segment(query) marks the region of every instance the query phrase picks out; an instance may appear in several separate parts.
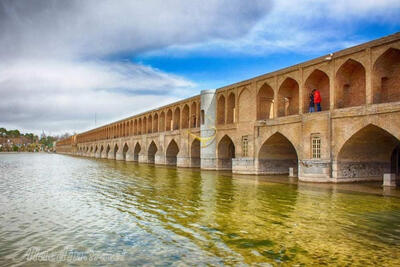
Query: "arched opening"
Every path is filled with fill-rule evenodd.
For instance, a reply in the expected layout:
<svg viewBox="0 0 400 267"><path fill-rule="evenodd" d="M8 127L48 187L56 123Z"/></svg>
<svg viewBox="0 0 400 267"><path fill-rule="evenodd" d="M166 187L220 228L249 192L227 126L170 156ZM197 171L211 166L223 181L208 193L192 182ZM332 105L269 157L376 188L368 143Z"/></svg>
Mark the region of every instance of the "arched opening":
<svg viewBox="0 0 400 267"><path fill-rule="evenodd" d="M180 109L181 108L177 107L174 112L173 125L173 130L177 130L180 129Z"/></svg>
<svg viewBox="0 0 400 267"><path fill-rule="evenodd" d="M349 58L338 70L336 76L336 89L335 96L336 100L335 103L336 108L342 108L365 105L366 101L366 79L365 68L358 62Z"/></svg>
<svg viewBox="0 0 400 267"><path fill-rule="evenodd" d="M280 117L298 114L299 112L299 87L298 82L291 78L286 78L282 84L281 85L278 92L278 117Z"/></svg>
<svg viewBox="0 0 400 267"><path fill-rule="evenodd" d="M137 129L138 135L141 135L142 131L142 120L140 117L138 121L138 125Z"/></svg>
<svg viewBox="0 0 400 267"><path fill-rule="evenodd" d="M158 115L157 112L154 116L153 127L153 131L154 133L158 132Z"/></svg>
<svg viewBox="0 0 400 267"><path fill-rule="evenodd" d="M400 50L398 49L390 48L379 57L374 64L373 69L373 103L380 103L395 102L400 101Z"/></svg>
<svg viewBox="0 0 400 267"><path fill-rule="evenodd" d="M313 89L316 89L320 91L321 101L321 108L324 112L324 110L329 110L330 108L330 99L329 78L327 74L320 70L316 69L310 75L307 79L305 83L304 94L303 98L304 100L304 105L303 109L305 113L307 113L309 109L310 99L310 95Z"/></svg>
<svg viewBox="0 0 400 267"><path fill-rule="evenodd" d="M152 116L150 115L148 118L148 128L147 126L148 130L147 128L147 133L152 133L152 125L153 127L152 122L153 124L152 120Z"/></svg>
<svg viewBox="0 0 400 267"><path fill-rule="evenodd" d="M116 159L116 155L119 148L117 144L115 144L113 153L113 157L114 155L113 159Z"/></svg>
<svg viewBox="0 0 400 267"><path fill-rule="evenodd" d="M109 154L111 147L110 149L110 145L107 145L106 152L106 156L107 158Z"/></svg>
<svg viewBox="0 0 400 267"><path fill-rule="evenodd" d="M139 133L137 132L138 126L137 121L135 118L134 125L134 135L137 135Z"/></svg>
<svg viewBox="0 0 400 267"><path fill-rule="evenodd" d="M196 128L197 122L197 118L196 113L197 107L196 102L193 102L191 106L191 116L190 114L191 122L190 127L192 128Z"/></svg>
<svg viewBox="0 0 400 267"><path fill-rule="evenodd" d="M155 154L156 154L158 149L157 148L156 144L152 141L149 147L148 152L148 163L153 163L154 165L155 161Z"/></svg>
<svg viewBox="0 0 400 267"><path fill-rule="evenodd" d="M173 125L172 124L172 111L170 110L168 110L166 117L166 131L171 131Z"/></svg>
<svg viewBox="0 0 400 267"><path fill-rule="evenodd" d="M191 147L191 167L200 167L200 141L197 139L196 139L192 142Z"/></svg>
<svg viewBox="0 0 400 267"><path fill-rule="evenodd" d="M274 92L272 88L266 83L260 88L260 89L257 95L257 120L264 120L273 118L273 113L274 113L273 109L274 99Z"/></svg>
<svg viewBox="0 0 400 267"><path fill-rule="evenodd" d="M233 142L230 137L229 138L226 134L220 141L218 145L218 152L217 150L218 156L218 168L228 170L232 169L232 159L235 158L235 147Z"/></svg>
<svg viewBox="0 0 400 267"><path fill-rule="evenodd" d="M222 125L225 124L225 98L222 94L218 99L217 108L217 123L218 125Z"/></svg>
<svg viewBox="0 0 400 267"><path fill-rule="evenodd" d="M185 105L182 111L182 129L190 128L189 127L189 122L190 124L189 117L189 109L188 105Z"/></svg>
<svg viewBox="0 0 400 267"><path fill-rule="evenodd" d="M230 93L228 97L227 108L227 122L228 124L236 122L235 121L235 95L234 93Z"/></svg>
<svg viewBox="0 0 400 267"><path fill-rule="evenodd" d="M123 160L126 160L126 155L129 149L128 145L125 143L123 149L122 153L123 155Z"/></svg>
<svg viewBox="0 0 400 267"><path fill-rule="evenodd" d="M95 145L94 153L95 155L98 149L97 145L96 147Z"/></svg>
<svg viewBox="0 0 400 267"><path fill-rule="evenodd" d="M179 148L177 144L173 139L169 144L166 151L166 164L169 165L175 165L176 167L177 161L177 155L179 152Z"/></svg>
<svg viewBox="0 0 400 267"><path fill-rule="evenodd" d="M147 119L145 116L143 119L143 124L142 133L145 134L147 133Z"/></svg>
<svg viewBox="0 0 400 267"><path fill-rule="evenodd" d="M296 150L291 142L284 136L280 133L277 132L267 139L262 145L258 154L258 167L259 173L264 174L289 174L289 168L293 168L294 171L297 172L298 166L298 159Z"/></svg>
<svg viewBox="0 0 400 267"><path fill-rule="evenodd" d="M104 147L102 144L100 148L100 153L99 154L101 158L103 155Z"/></svg>
<svg viewBox="0 0 400 267"><path fill-rule="evenodd" d="M399 163L395 161L392 161L397 148L400 144L399 140L388 132L377 126L370 124L351 136L344 144L338 154L337 161L337 173L336 175L338 179L365 180L382 180L384 173L390 173Z"/></svg>
<svg viewBox="0 0 400 267"><path fill-rule="evenodd" d="M139 154L141 150L141 147L139 143L138 142L135 146L134 151L134 161L138 161L139 159Z"/></svg>
<svg viewBox="0 0 400 267"><path fill-rule="evenodd" d="M165 115L164 111L160 113L160 119L159 130L160 132L164 132L165 130Z"/></svg>

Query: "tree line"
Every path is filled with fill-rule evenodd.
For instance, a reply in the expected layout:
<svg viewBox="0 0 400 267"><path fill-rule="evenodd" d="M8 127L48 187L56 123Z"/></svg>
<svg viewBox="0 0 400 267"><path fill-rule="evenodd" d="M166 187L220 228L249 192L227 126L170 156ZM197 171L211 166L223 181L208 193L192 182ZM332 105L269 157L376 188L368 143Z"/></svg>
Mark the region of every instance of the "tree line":
<svg viewBox="0 0 400 267"><path fill-rule="evenodd" d="M68 133L61 135L47 135L43 132L40 136L36 135L33 133L21 133L18 129L8 130L5 128L0 128L0 151L42 151L53 150L53 142L72 136Z"/></svg>

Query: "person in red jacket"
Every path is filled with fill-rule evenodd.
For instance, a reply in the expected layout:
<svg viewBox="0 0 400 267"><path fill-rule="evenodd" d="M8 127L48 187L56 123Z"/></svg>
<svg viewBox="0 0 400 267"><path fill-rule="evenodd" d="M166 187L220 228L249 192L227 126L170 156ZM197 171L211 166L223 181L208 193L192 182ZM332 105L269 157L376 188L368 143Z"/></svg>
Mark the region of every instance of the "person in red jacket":
<svg viewBox="0 0 400 267"><path fill-rule="evenodd" d="M317 110L318 112L322 110L321 107L321 98L320 91L317 89L312 90L314 91L314 103L316 104L317 108Z"/></svg>

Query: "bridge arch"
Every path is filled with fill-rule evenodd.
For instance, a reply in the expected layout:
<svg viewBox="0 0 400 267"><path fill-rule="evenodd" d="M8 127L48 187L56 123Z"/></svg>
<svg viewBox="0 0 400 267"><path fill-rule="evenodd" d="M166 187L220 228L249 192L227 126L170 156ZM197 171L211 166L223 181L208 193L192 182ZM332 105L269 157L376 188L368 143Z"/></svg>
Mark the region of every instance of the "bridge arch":
<svg viewBox="0 0 400 267"><path fill-rule="evenodd" d="M399 73L400 65L400 50L393 48L388 48L382 55L378 57L373 66L373 103L378 103L395 102L400 101L400 71Z"/></svg>
<svg viewBox="0 0 400 267"><path fill-rule="evenodd" d="M258 169L259 173L268 174L289 174L289 168L293 168L296 172L298 168L298 155L295 147L291 141L285 136L281 132L276 132L266 139L262 145L258 153Z"/></svg>
<svg viewBox="0 0 400 267"><path fill-rule="evenodd" d="M135 119L134 122L133 134L136 135L138 134L137 131L138 126L137 121L137 119Z"/></svg>
<svg viewBox="0 0 400 267"><path fill-rule="evenodd" d="M220 95L218 99L217 106L217 123L218 125L222 125L225 124L225 99L224 95Z"/></svg>
<svg viewBox="0 0 400 267"><path fill-rule="evenodd" d="M173 123L173 130L179 130L180 128L180 121L181 115L180 108L178 107L176 107L174 112Z"/></svg>
<svg viewBox="0 0 400 267"><path fill-rule="evenodd" d="M257 120L264 120L272 118L273 116L274 91L271 86L267 83L264 83L259 90L257 94Z"/></svg>
<svg viewBox="0 0 400 267"><path fill-rule="evenodd" d="M335 105L336 108L342 108L365 105L366 101L366 72L364 67L361 63L357 61L349 58L346 62L341 65L336 74L336 78Z"/></svg>
<svg viewBox="0 0 400 267"><path fill-rule="evenodd" d="M148 149L147 154L148 152L148 163L150 163L154 164L155 162L155 156L157 152L158 149L154 141L152 141L149 146Z"/></svg>
<svg viewBox="0 0 400 267"><path fill-rule="evenodd" d="M217 151L217 155L218 161L217 165L218 169L222 169L231 170L232 168L232 159L235 158L235 147L234 143L231 138L228 135L224 135L221 139L218 144Z"/></svg>
<svg viewBox="0 0 400 267"><path fill-rule="evenodd" d="M235 121L235 104L236 106L235 99L235 94L232 92L231 92L228 97L227 104L227 119L226 123L229 124L234 123Z"/></svg>
<svg viewBox="0 0 400 267"><path fill-rule="evenodd" d="M191 120L190 127L192 128L196 128L197 126L197 116L196 114L197 110L197 106L196 102L193 102L191 105L191 109L190 113L191 112L190 116Z"/></svg>
<svg viewBox="0 0 400 267"><path fill-rule="evenodd" d="M168 145L166 151L166 164L169 165L177 165L177 156L179 152L179 148L175 140L173 138Z"/></svg>
<svg viewBox="0 0 400 267"><path fill-rule="evenodd" d="M137 142L134 148L134 161L139 161L139 154L141 150L141 146L140 146L139 142Z"/></svg>
<svg viewBox="0 0 400 267"><path fill-rule="evenodd" d="M142 133L142 118L139 118L138 122L137 133L139 135L143 134Z"/></svg>
<svg viewBox="0 0 400 267"><path fill-rule="evenodd" d="M156 113L154 114L153 125L153 132L156 133L159 131L159 127L158 122L159 122L158 117L158 113Z"/></svg>
<svg viewBox="0 0 400 267"><path fill-rule="evenodd" d="M102 144L100 148L100 154L99 152L100 159L103 155L104 149L104 147Z"/></svg>
<svg viewBox="0 0 400 267"><path fill-rule="evenodd" d="M159 126L159 132L163 132L166 131L165 117L165 113L163 110L160 114L159 121L160 119Z"/></svg>
<svg viewBox="0 0 400 267"><path fill-rule="evenodd" d="M125 143L123 147L122 153L123 159L124 160L126 160L126 156L129 149L129 147L127 143Z"/></svg>
<svg viewBox="0 0 400 267"><path fill-rule="evenodd" d="M315 69L308 77L305 82L305 88L303 98L304 99L303 110L306 114L308 112L310 100L310 95L313 89L317 89L320 91L321 99L321 104L322 110L330 110L330 81L329 77L326 73L319 69Z"/></svg>
<svg viewBox="0 0 400 267"><path fill-rule="evenodd" d="M109 153L111 149L110 145L108 144L106 148L106 157L110 156L109 155Z"/></svg>
<svg viewBox="0 0 400 267"><path fill-rule="evenodd" d="M348 138L341 147L336 157L336 167L334 175L336 178L346 180L364 180L366 179L381 180L384 173L390 173L392 170L397 168L397 174L398 176L399 164L398 153L400 145L400 140L385 129L373 124L368 124L368 125L360 129ZM397 153L397 158L392 156Z"/></svg>
<svg viewBox="0 0 400 267"><path fill-rule="evenodd" d="M281 117L291 115L299 114L299 85L295 79L288 77L283 82L279 88L278 93L278 117Z"/></svg>
<svg viewBox="0 0 400 267"><path fill-rule="evenodd" d="M191 146L191 150L190 154L191 160L191 167L200 167L200 141L196 138L192 141Z"/></svg>
<svg viewBox="0 0 400 267"><path fill-rule="evenodd" d="M114 145L113 155L113 159L116 159L117 152L119 148L117 144Z"/></svg>
<svg viewBox="0 0 400 267"><path fill-rule="evenodd" d="M186 104L185 104L182 110L182 127L180 128L185 129L189 128L190 121L189 120L189 106Z"/></svg>
<svg viewBox="0 0 400 267"><path fill-rule="evenodd" d="M166 117L166 131L171 131L173 127L172 122L172 111L170 108L167 112Z"/></svg>
<svg viewBox="0 0 400 267"><path fill-rule="evenodd" d="M142 130L142 134L146 134L147 132L147 118L145 117L143 117L143 123Z"/></svg>
<svg viewBox="0 0 400 267"><path fill-rule="evenodd" d="M152 115L149 115L148 120L147 134L148 133L152 133L152 129L153 125Z"/></svg>

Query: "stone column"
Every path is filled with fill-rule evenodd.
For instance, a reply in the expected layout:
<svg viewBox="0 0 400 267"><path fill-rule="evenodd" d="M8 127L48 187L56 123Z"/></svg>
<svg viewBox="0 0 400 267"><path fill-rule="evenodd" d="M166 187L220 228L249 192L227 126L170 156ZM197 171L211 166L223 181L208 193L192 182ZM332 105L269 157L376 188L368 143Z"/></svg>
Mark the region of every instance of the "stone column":
<svg viewBox="0 0 400 267"><path fill-rule="evenodd" d="M216 103L215 90L201 90L201 104L200 102L201 111L200 118L204 110L204 121L201 121L200 129L201 143L200 158L201 156L201 169L216 169L217 165L216 156L216 142L215 138L216 134L216 130L215 126L216 120Z"/></svg>

